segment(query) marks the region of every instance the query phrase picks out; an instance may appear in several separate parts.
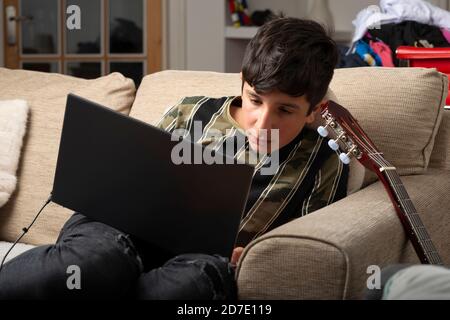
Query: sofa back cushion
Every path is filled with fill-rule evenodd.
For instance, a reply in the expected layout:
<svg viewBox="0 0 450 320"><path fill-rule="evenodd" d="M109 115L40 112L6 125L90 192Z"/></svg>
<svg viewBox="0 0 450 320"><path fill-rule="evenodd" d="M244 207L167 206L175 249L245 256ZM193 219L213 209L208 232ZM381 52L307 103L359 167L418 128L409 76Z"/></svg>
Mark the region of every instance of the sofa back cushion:
<svg viewBox="0 0 450 320"><path fill-rule="evenodd" d="M338 98L341 104L347 108L359 122L362 127L391 164L396 167L400 175L423 174L428 167L436 136L442 119L447 93L447 77L433 69L417 68L380 68L365 67L350 69L338 69L330 86ZM376 177L372 174L365 178L365 184L375 181Z"/></svg>
<svg viewBox="0 0 450 320"><path fill-rule="evenodd" d="M142 81L136 96L130 115L147 123L156 124L163 114L165 110L175 104L182 98L186 96L202 96L219 97L236 95L240 95L241 83L238 74L197 71L174 71L170 70L157 73L146 76Z"/></svg>
<svg viewBox="0 0 450 320"><path fill-rule="evenodd" d="M444 112L439 130L436 136L434 148L431 156L430 163L429 167L439 169L450 170L450 109L446 109Z"/></svg>
<svg viewBox="0 0 450 320"><path fill-rule="evenodd" d="M351 112L376 145L385 155L386 159L396 167L401 175L420 174L424 172L428 165L435 138L441 119L446 95L447 77L433 69L411 68L381 68L366 67L362 68L336 69L330 88L339 102ZM238 74L225 74L209 72L166 71L145 77L136 96L130 115L150 123L156 123L162 115L164 110L177 102L182 96L197 95L220 96L240 94L241 82ZM366 186L377 179L375 175L366 170L362 186Z"/></svg>
<svg viewBox="0 0 450 320"><path fill-rule="evenodd" d="M87 80L56 74L51 74L17 70L11 70L0 68L0 100L15 99L23 99L28 102L30 109L28 128L24 140L18 172L18 184L15 192L8 203L0 209L0 240L13 241L20 233L22 228L30 223L51 192L60 139L67 94L73 93L102 104L123 113L128 114L135 96L135 89L133 81L116 73L93 80ZM37 245L55 242L62 226L72 212L52 203L45 210L29 233L22 241L28 243Z"/></svg>

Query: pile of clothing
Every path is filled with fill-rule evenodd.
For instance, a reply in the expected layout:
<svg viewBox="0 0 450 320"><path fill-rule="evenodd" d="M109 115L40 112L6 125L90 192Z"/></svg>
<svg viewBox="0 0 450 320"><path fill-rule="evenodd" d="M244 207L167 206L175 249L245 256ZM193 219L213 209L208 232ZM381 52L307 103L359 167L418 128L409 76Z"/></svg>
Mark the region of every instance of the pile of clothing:
<svg viewBox="0 0 450 320"><path fill-rule="evenodd" d="M432 48L443 47L450 47L450 12L437 7L423 0L380 0L380 6L371 6L359 12L353 23L355 31L351 47L340 46L341 59L337 67L340 68L366 66L376 66L393 67L398 66L399 62L395 55L396 49L400 46L408 46Z"/></svg>

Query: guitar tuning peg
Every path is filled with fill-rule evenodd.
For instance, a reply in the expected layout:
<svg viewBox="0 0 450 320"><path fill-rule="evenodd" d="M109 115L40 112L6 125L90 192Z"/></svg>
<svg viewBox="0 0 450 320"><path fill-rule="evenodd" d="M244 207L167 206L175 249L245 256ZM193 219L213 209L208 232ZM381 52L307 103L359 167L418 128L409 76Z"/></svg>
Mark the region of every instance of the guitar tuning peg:
<svg viewBox="0 0 450 320"><path fill-rule="evenodd" d="M330 148L334 151L338 150L339 149L339 145L338 144L335 140L332 139L328 141L328 144Z"/></svg>
<svg viewBox="0 0 450 320"><path fill-rule="evenodd" d="M320 136L325 137L327 137L329 133L327 129L323 126L319 126L317 129L317 133L318 132Z"/></svg>
<svg viewBox="0 0 450 320"><path fill-rule="evenodd" d="M349 151L348 149L348 153L342 153L339 155L340 161L347 165L349 164L351 159L349 158L353 155L357 155L358 151L357 147L356 145L352 145L350 149Z"/></svg>
<svg viewBox="0 0 450 320"><path fill-rule="evenodd" d="M328 142L329 147L334 151L338 150L339 148L338 141L342 140L343 141L345 142L347 139L346 135L345 137L345 132L341 132L336 138L334 141L334 139L330 139Z"/></svg>
<svg viewBox="0 0 450 320"><path fill-rule="evenodd" d="M328 119L325 125L326 126L320 126L317 128L317 132L323 137L327 137L329 133L327 129L329 127L330 127L334 128L336 125L334 121L334 119Z"/></svg>
<svg viewBox="0 0 450 320"><path fill-rule="evenodd" d="M346 164L347 166L350 162L350 158L349 155L345 153L341 153L339 156L340 159L342 163Z"/></svg>

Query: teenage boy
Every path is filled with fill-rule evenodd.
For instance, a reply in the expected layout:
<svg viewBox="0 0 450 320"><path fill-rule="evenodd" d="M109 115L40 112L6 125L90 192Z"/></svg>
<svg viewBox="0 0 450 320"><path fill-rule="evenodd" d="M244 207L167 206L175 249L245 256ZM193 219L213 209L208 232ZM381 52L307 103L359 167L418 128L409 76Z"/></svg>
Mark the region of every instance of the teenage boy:
<svg viewBox="0 0 450 320"><path fill-rule="evenodd" d="M195 142L245 161L254 153L262 154L256 164L251 189L231 261L224 257L192 253L174 257L164 256L155 248L102 223L91 221L80 213L75 213L63 227L56 244L38 247L28 251L7 263L0 274L0 298L107 298L134 297L152 299L235 299L237 294L233 268L247 244L264 233L293 219L301 217L342 198L346 195L348 170L339 160L338 155L327 146L327 141L309 127L315 120L319 106L327 101L326 94L338 60L337 47L322 26L315 22L293 18L276 18L261 27L247 47L242 67L242 95L237 97L210 98L206 97L186 97L165 113L158 126L173 133L183 128ZM67 289L67 267L75 264L81 271L81 290ZM227 148L227 140L244 140L242 146ZM199 128L198 123L202 124L200 134L194 131ZM263 171L275 165L275 170ZM201 191L197 200L201 201Z"/></svg>

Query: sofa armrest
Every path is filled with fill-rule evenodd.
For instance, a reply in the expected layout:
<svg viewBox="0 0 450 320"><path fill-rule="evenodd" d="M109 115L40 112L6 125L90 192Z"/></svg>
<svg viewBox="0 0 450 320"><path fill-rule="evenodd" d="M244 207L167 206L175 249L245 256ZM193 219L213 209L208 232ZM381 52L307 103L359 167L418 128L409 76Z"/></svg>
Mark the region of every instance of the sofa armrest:
<svg viewBox="0 0 450 320"><path fill-rule="evenodd" d="M383 186L378 182L370 186L312 214L295 220L280 227L251 242L246 248L239 262L236 275L238 283L239 295L240 299L354 299L361 298L365 289L368 277L367 268L372 265L383 267L390 264L402 262L418 263L419 261L404 233L402 227ZM450 172L433 170L424 175L408 176L402 179L444 261L450 261L450 241L447 236L450 230L450 203L441 201L447 194L450 187Z"/></svg>

